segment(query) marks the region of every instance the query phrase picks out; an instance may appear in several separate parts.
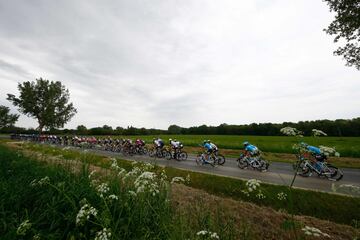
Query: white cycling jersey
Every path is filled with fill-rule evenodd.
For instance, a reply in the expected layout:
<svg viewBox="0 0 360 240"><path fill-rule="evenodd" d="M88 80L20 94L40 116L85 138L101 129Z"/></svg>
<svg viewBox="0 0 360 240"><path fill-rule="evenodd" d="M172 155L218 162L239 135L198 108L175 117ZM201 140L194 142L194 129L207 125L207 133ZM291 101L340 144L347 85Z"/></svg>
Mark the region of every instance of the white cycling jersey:
<svg viewBox="0 0 360 240"><path fill-rule="evenodd" d="M213 150L217 151L218 149L218 148L214 143L210 143L210 147L211 146Z"/></svg>
<svg viewBox="0 0 360 240"><path fill-rule="evenodd" d="M172 147L177 148L179 147L181 143L178 141L171 141L171 143Z"/></svg>

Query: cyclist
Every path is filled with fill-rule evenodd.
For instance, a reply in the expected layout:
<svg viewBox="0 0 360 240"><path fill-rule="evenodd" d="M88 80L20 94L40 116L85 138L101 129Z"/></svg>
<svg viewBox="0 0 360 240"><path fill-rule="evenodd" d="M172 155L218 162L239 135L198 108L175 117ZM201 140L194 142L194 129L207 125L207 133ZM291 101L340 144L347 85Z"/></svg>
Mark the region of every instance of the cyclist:
<svg viewBox="0 0 360 240"><path fill-rule="evenodd" d="M141 139L137 138L139 139L136 139L135 144L136 146L141 147L145 146L145 141Z"/></svg>
<svg viewBox="0 0 360 240"><path fill-rule="evenodd" d="M210 144L212 148L214 153L217 153L219 150L217 146L212 142L210 141L212 140L207 140L207 144L208 142Z"/></svg>
<svg viewBox="0 0 360 240"><path fill-rule="evenodd" d="M258 153L260 153L258 148L254 145L250 144L250 143L246 141L242 144L244 145L245 155L256 156L260 154Z"/></svg>
<svg viewBox="0 0 360 240"><path fill-rule="evenodd" d="M164 147L164 143L162 139L159 138L155 139L154 137L153 142L154 144L156 149L162 149Z"/></svg>
<svg viewBox="0 0 360 240"><path fill-rule="evenodd" d="M169 141L170 145L174 152L174 158L176 158L176 155L181 145L181 142L176 140L177 139L172 140L170 137Z"/></svg>
<svg viewBox="0 0 360 240"><path fill-rule="evenodd" d="M205 140L204 139L203 144L202 146L204 147L206 156L207 159L205 160L209 160L210 156L213 152L214 149L213 148L209 142Z"/></svg>
<svg viewBox="0 0 360 240"><path fill-rule="evenodd" d="M323 167L323 164L322 164L327 158L327 156L322 152L320 148L306 144L307 143L301 143L302 147L304 147L306 151L310 153L313 157L315 166L317 170L321 172Z"/></svg>

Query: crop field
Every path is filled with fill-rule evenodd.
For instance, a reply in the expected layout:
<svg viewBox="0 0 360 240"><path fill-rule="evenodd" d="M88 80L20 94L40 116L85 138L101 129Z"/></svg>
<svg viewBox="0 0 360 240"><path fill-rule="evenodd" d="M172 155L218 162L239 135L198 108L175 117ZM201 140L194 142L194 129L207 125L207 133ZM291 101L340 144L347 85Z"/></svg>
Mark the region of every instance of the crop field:
<svg viewBox="0 0 360 240"><path fill-rule="evenodd" d="M242 142L247 141L256 145L264 152L279 153L293 153L292 145L300 141L297 138L284 136L246 136L224 135L167 135L153 136L146 135L142 136L116 136L130 139L141 138L150 143L154 137L160 137L167 143L169 138L180 140L185 146L199 146L205 139L209 139L215 143L219 148L228 149L243 149ZM338 152L344 157L360 157L360 137L304 137L300 140L309 144L317 146L322 145L331 147L335 147Z"/></svg>

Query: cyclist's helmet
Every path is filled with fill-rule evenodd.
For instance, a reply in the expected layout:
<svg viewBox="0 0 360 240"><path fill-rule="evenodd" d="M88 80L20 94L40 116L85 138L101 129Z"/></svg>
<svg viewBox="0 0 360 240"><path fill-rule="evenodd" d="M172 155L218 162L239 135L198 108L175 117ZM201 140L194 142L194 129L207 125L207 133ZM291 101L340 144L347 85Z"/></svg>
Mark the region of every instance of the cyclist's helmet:
<svg viewBox="0 0 360 240"><path fill-rule="evenodd" d="M207 141L205 140L203 140L204 145Z"/></svg>
<svg viewBox="0 0 360 240"><path fill-rule="evenodd" d="M170 143L172 140L170 137L169 139Z"/></svg>
<svg viewBox="0 0 360 240"><path fill-rule="evenodd" d="M243 142L244 147L245 146L249 145L249 142L245 141L246 142Z"/></svg>
<svg viewBox="0 0 360 240"><path fill-rule="evenodd" d="M211 141L209 140L206 141L209 143L211 143Z"/></svg>

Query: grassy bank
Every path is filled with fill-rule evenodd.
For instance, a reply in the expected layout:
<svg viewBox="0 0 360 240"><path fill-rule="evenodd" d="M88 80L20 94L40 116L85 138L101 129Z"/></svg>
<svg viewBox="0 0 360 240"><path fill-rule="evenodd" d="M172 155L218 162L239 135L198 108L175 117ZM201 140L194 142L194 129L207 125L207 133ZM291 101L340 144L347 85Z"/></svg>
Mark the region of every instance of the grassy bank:
<svg viewBox="0 0 360 240"><path fill-rule="evenodd" d="M0 235L2 239L93 239L97 240L114 239L209 239L211 238L196 234L202 230L215 232L223 239L251 239L242 237L242 230L236 229L230 219L211 216L208 211L198 204L194 203L195 210L193 210L191 215L178 212L171 206L170 196L171 186L168 180L160 175L151 175L148 171L149 165L138 165L130 172L123 172L123 175L97 169L96 174L90 173L89 165L84 162L77 164L64 159L54 162L48 157L39 160L34 157L29 157L0 146ZM95 159L91 158L90 163Z"/></svg>
<svg viewBox="0 0 360 240"><path fill-rule="evenodd" d="M242 200L252 202L262 206L268 206L277 209L289 209L289 201L280 201L277 195L283 193L288 196L288 187L268 184L261 184L257 191L249 192L245 181L225 177L193 172L171 168L165 168L167 176L171 178L176 176L180 176L186 178L189 174L191 181L190 186L221 196L228 197L238 200ZM301 215L307 215L339 223L351 224L355 220L360 220L360 202L359 198L350 197L325 193L295 189L293 194L294 200L294 213ZM80 153L76 151L72 151L67 149L63 150L58 148L48 146L32 144L27 144L22 147L33 152L43 153L43 157L47 155L57 156L69 160L74 159L78 159L94 165L110 169L111 163L108 158L92 154ZM118 160L118 164L123 168L129 170L133 168L131 162L124 160ZM261 198L261 194L266 197Z"/></svg>

